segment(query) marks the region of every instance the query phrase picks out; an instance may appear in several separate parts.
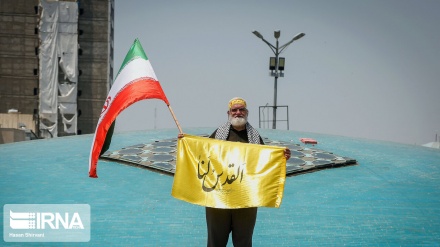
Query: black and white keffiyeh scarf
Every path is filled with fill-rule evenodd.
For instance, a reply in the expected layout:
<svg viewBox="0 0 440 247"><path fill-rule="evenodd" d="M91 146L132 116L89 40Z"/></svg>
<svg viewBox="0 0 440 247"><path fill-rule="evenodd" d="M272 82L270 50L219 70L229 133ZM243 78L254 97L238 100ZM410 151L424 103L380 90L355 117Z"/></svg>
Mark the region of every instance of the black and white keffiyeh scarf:
<svg viewBox="0 0 440 247"><path fill-rule="evenodd" d="M226 140L229 134L229 131L231 127L231 123L229 122L227 122L223 124L217 129L215 136L215 139ZM249 143L258 144L260 144L260 136L256 129L255 129L248 123L246 123L247 136L248 136Z"/></svg>

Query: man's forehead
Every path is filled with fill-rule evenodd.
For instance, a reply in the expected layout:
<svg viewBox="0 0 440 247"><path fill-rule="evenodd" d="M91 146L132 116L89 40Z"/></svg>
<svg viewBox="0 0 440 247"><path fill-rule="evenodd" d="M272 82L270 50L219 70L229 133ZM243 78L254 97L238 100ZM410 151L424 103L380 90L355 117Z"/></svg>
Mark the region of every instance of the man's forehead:
<svg viewBox="0 0 440 247"><path fill-rule="evenodd" d="M245 105L240 103L235 103L237 104L233 104L231 107L231 109L241 108L245 108L246 106Z"/></svg>

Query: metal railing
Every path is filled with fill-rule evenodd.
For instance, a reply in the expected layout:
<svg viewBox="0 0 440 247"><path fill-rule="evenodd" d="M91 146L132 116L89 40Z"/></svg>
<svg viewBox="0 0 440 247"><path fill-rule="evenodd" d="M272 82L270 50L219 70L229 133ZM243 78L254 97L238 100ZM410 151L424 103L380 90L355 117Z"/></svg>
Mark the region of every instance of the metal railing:
<svg viewBox="0 0 440 247"><path fill-rule="evenodd" d="M274 120L273 115L273 109L276 107L271 105L266 104L265 106L259 106L259 128L270 128L269 126L273 125ZM285 109L285 119L279 118L275 120L277 123L280 122L285 122L286 124L286 129L289 130L289 113L288 106L286 105L277 105L276 108L281 108Z"/></svg>

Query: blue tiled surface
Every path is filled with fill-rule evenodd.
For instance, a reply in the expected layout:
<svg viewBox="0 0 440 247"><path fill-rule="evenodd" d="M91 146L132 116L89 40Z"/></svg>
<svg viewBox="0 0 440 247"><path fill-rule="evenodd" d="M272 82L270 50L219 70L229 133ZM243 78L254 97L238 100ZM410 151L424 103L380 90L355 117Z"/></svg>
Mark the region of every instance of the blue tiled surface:
<svg viewBox="0 0 440 247"><path fill-rule="evenodd" d="M176 168L177 137L166 139L159 139L152 142L134 144L119 150L114 150L108 151L101 155L101 159L106 159L148 169L159 171L174 176ZM316 145L301 145L292 141L288 141L272 140L267 137L263 137L265 145L286 147L291 149L291 158L286 163L286 175L289 176L312 172L323 169L334 168L344 166L352 165L356 164L356 160L352 158L344 156L340 156L334 153L319 149L314 147ZM209 134L204 134L200 136L209 136Z"/></svg>
<svg viewBox="0 0 440 247"><path fill-rule="evenodd" d="M260 208L254 235L254 246L440 246L440 150L393 143L279 130L260 130L261 134L275 140L297 141L301 137L310 137L319 140L318 148L356 159L360 165L325 170L291 177L286 180L283 202L279 209ZM15 243L1 242L2 246L197 246L206 246L206 235L204 215L204 208L179 201L170 196L173 177L146 170L100 159L98 166L98 179L88 178L88 158L93 135L78 136L0 145L0 204L90 204L92 221L91 241L87 243ZM140 143L175 137L178 131L172 130L121 133L114 136L110 151ZM209 134L213 129L197 129L184 130L190 134ZM0 217L3 221L3 209Z"/></svg>

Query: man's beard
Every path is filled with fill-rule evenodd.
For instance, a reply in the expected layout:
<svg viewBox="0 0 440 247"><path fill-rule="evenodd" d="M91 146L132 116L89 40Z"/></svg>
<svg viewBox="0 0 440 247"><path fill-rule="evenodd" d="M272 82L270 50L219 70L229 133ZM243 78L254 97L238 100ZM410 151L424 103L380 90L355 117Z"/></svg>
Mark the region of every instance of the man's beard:
<svg viewBox="0 0 440 247"><path fill-rule="evenodd" d="M233 127L240 127L244 126L247 122L247 118L245 117L232 117L232 115L229 119L230 122Z"/></svg>

